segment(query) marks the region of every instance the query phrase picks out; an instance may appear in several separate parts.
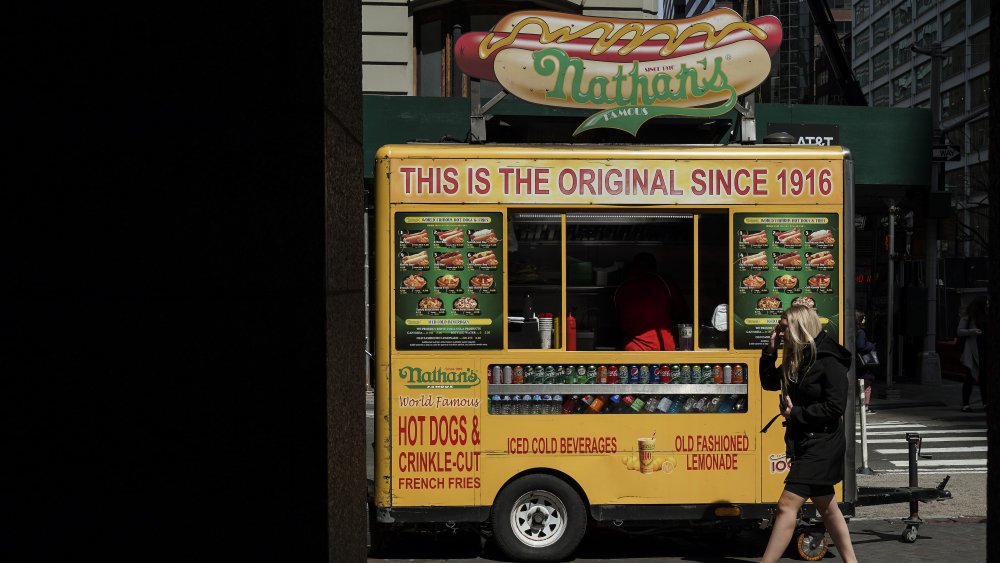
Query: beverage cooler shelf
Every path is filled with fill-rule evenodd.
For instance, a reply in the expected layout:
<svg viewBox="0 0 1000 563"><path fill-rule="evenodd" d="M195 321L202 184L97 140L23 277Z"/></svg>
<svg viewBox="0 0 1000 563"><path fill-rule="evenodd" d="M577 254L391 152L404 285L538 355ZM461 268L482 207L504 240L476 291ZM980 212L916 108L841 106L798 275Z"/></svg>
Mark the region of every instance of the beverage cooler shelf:
<svg viewBox="0 0 1000 563"><path fill-rule="evenodd" d="M747 395L748 384L488 384L488 391L489 395L541 394L582 395L586 394L597 395L629 394L644 395Z"/></svg>

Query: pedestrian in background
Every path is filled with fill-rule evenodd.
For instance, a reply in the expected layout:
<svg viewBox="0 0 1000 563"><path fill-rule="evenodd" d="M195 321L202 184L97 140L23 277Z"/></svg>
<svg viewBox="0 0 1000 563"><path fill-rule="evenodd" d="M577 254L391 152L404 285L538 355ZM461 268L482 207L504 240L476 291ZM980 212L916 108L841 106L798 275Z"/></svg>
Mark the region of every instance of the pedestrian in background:
<svg viewBox="0 0 1000 563"><path fill-rule="evenodd" d="M855 310L856 330L856 338L855 342L856 352L860 355L868 353L875 349L875 343L868 339L866 331L866 316L863 311ZM875 376L874 372L871 366L867 366L859 361L856 364L856 377L864 381L863 407L868 414L875 414L870 405L872 386Z"/></svg>
<svg viewBox="0 0 1000 563"><path fill-rule="evenodd" d="M962 392L962 412L970 412L971 408L969 404L973 386L978 382L984 409L987 405L987 385L988 373L982 368L987 365L986 360L988 354L987 317L988 302L986 296L979 296L972 300L967 307L965 314L960 320L957 332L960 360L966 371Z"/></svg>
<svg viewBox="0 0 1000 563"><path fill-rule="evenodd" d="M770 563L778 561L789 544L795 529L799 511L807 498L811 498L843 560L848 563L857 562L846 522L835 499L834 485L843 480L846 450L843 417L847 402L849 382L848 375L853 355L823 330L819 317L813 307L794 305L784 312L760 358L759 370L762 387L766 390L781 390L781 415L785 417L785 433L786 455L790 462L790 469L780 498L771 534L762 562ZM775 366L779 338L783 340L783 361L780 367Z"/></svg>

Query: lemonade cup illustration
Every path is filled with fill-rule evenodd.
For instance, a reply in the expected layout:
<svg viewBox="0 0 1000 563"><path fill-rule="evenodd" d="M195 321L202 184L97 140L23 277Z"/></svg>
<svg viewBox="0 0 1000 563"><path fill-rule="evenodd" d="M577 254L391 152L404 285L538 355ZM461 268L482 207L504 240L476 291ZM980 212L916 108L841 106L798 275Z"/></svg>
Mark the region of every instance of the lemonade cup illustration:
<svg viewBox="0 0 1000 563"><path fill-rule="evenodd" d="M653 461L655 449L655 430L649 438L643 437L638 438L639 466L640 473L651 473L657 470L654 466Z"/></svg>

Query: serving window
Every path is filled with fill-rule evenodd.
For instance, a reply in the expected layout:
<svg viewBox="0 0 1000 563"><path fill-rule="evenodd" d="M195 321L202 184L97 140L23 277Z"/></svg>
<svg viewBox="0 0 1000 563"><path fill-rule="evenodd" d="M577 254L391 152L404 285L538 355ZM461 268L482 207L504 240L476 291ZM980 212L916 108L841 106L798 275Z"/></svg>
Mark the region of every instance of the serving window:
<svg viewBox="0 0 1000 563"><path fill-rule="evenodd" d="M508 214L507 245L508 282L507 319L509 349L548 348L569 351L620 351L687 350L698 348L724 348L728 345L726 321L729 228L726 213L697 214L688 212L629 210L600 212L568 210L561 212L512 209Z"/></svg>

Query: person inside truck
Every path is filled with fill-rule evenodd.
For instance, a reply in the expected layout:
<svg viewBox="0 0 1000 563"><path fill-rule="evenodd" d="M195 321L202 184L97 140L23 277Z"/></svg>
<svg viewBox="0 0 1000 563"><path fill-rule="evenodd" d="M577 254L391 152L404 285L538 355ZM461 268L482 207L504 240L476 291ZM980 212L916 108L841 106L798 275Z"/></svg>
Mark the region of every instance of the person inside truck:
<svg viewBox="0 0 1000 563"><path fill-rule="evenodd" d="M615 292L614 301L624 342L623 349L629 351L667 351L676 349L677 324L690 321L690 310L679 287L669 276L662 276L658 273L655 256L646 251L634 255L626 278Z"/></svg>

